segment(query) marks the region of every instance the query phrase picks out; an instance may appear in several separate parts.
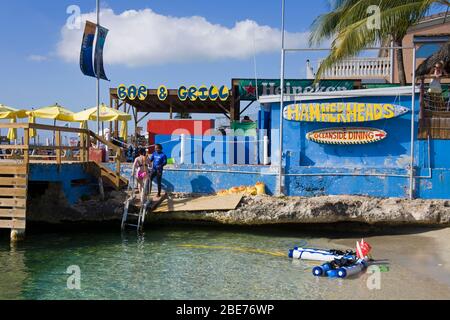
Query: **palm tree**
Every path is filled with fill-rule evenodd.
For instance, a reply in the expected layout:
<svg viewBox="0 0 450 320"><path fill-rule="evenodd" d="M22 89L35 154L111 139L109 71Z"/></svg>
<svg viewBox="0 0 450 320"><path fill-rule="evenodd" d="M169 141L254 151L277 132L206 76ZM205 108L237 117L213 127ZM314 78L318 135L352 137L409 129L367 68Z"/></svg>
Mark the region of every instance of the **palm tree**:
<svg viewBox="0 0 450 320"><path fill-rule="evenodd" d="M331 46L332 50L322 63L316 74L316 81L320 78L324 71L337 62L349 57L355 56L365 48L379 44L385 44L393 41L394 46L401 47L403 39L410 27L426 16L432 6L436 4L449 8L450 0L334 0L331 11L316 18L312 25L312 32L309 41L311 46L321 44L325 39L334 38ZM400 83L406 85L406 77L403 60L403 49L397 49L396 53ZM374 17L367 12L368 8L375 5L379 7L379 27L370 27Z"/></svg>

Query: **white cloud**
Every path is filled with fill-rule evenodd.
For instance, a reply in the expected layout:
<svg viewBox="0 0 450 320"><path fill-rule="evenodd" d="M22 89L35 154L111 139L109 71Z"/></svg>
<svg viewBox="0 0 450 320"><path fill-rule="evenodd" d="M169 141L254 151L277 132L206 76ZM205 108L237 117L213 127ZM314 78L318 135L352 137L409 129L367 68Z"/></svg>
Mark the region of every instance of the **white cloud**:
<svg viewBox="0 0 450 320"><path fill-rule="evenodd" d="M48 57L41 55L29 55L27 58L28 61L37 62L43 62L48 60Z"/></svg>
<svg viewBox="0 0 450 320"><path fill-rule="evenodd" d="M158 14L150 9L138 10L129 10L119 14L115 14L112 9L103 9L101 16L101 24L110 30L104 51L105 63L132 66L157 65L176 62L185 62L227 59L243 59L251 57L255 53L265 53L278 52L280 48L280 30L268 26L258 25L255 21L249 20L239 21L231 28L209 22L203 17L198 16L186 17L175 17ZM67 62L78 62L82 38L83 29L73 30L63 26L61 33L61 39L57 47L57 54ZM286 45L293 47L306 46L309 33L286 33ZM95 12L81 15L82 27L86 20L95 21Z"/></svg>

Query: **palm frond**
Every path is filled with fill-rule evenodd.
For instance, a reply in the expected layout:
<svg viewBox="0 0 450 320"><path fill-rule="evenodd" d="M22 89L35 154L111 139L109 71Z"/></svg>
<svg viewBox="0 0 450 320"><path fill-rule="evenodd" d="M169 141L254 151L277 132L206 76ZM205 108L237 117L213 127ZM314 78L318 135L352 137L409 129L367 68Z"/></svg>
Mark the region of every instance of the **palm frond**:
<svg viewBox="0 0 450 320"><path fill-rule="evenodd" d="M378 43L382 43L390 39L402 39L406 34L408 29L427 14L432 4L443 1L448 2L448 0L360 0L352 3L348 2L345 10L339 13L339 20L334 27L335 37L332 43L332 49L327 57L323 61L316 74L316 81L318 81L325 71L334 64L346 58L354 56L366 48ZM378 5L380 9L380 28L369 28L368 23L371 18L366 11L369 5ZM335 23L336 16L331 14L327 17L333 17ZM330 31L326 32L319 35L323 36ZM327 23L332 23L331 18Z"/></svg>
<svg viewBox="0 0 450 320"><path fill-rule="evenodd" d="M336 28L343 14L352 6L360 0L337 0L332 9L329 13L318 16L313 22L310 28L311 32L310 36L309 41L310 46L318 45L324 40L333 37L337 32Z"/></svg>

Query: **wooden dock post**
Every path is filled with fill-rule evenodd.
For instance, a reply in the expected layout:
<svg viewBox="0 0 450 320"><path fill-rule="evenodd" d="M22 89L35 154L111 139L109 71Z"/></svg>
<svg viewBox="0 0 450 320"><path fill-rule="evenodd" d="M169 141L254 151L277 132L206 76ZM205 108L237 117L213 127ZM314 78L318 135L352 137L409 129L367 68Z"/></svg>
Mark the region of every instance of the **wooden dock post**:
<svg viewBox="0 0 450 320"><path fill-rule="evenodd" d="M12 229L10 235L10 241L12 242L16 242L24 240L25 236L25 229Z"/></svg>
<svg viewBox="0 0 450 320"><path fill-rule="evenodd" d="M56 152L56 160L58 165L60 166L62 162L61 155L62 155L61 142L61 132L62 131L58 130L56 132L55 142Z"/></svg>

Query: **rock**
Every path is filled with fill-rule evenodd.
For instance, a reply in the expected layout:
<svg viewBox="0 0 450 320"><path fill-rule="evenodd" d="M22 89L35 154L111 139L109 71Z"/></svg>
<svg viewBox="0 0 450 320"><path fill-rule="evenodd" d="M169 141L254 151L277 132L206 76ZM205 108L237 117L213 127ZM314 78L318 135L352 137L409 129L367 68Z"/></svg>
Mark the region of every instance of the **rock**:
<svg viewBox="0 0 450 320"><path fill-rule="evenodd" d="M351 196L347 195L308 197L275 197L259 195L260 196L244 196L240 204L235 210L206 212L180 212L154 215L150 215L146 221L202 221L236 225L297 224L308 224L350 222L357 222L372 225L378 224L383 225L450 225L450 205L448 200L430 200L418 199L414 200L395 198L376 198L364 196ZM58 188L52 187L46 191L45 195L30 202L27 220L51 223L78 222L94 222L121 221L126 193L119 191L113 191L107 192L105 201L101 201L97 196L85 201L80 201L74 205L69 204ZM175 198L182 198L193 195L178 193L171 196Z"/></svg>
<svg viewBox="0 0 450 320"><path fill-rule="evenodd" d="M226 211L191 213L185 213L181 212L165 214L155 217L156 220L178 220L201 221L212 221L225 224L248 225L278 224L295 223L303 224L349 222L357 222L369 224L398 225L448 225L450 221L450 209L446 200L426 200L420 199L414 200L394 198L375 198L363 196L343 196L295 197L245 196L239 207L234 210Z"/></svg>
<svg viewBox="0 0 450 320"><path fill-rule="evenodd" d="M100 200L99 195L91 196L89 200L84 201L80 200L75 204L71 205L65 197L63 192L58 184L53 184L39 197L28 200L27 221L34 222L54 224L78 222L97 222L120 221L122 217L126 192L114 191L106 192L104 201Z"/></svg>

